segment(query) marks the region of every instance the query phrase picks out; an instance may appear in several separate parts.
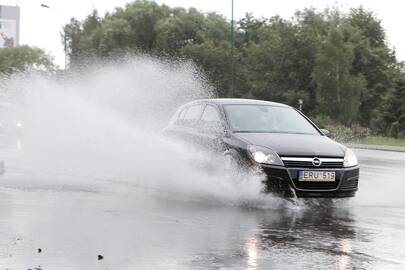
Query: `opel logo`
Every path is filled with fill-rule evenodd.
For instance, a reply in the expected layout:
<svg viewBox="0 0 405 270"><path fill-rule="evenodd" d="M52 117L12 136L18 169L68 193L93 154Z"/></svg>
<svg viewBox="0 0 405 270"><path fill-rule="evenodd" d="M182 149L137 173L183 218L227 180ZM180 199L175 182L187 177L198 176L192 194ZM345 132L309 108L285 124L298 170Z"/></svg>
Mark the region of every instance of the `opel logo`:
<svg viewBox="0 0 405 270"><path fill-rule="evenodd" d="M320 167L322 163L322 162L319 158L315 157L312 161L312 164L316 167Z"/></svg>

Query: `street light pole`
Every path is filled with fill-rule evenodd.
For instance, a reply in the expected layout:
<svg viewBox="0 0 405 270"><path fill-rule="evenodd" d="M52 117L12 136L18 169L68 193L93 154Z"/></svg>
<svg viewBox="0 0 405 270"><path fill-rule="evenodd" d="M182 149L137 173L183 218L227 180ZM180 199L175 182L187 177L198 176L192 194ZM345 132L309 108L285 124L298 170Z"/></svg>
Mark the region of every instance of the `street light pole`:
<svg viewBox="0 0 405 270"><path fill-rule="evenodd" d="M231 39L230 58L231 56L230 63L230 97L234 97L234 64L235 66L234 57L234 0L231 0Z"/></svg>

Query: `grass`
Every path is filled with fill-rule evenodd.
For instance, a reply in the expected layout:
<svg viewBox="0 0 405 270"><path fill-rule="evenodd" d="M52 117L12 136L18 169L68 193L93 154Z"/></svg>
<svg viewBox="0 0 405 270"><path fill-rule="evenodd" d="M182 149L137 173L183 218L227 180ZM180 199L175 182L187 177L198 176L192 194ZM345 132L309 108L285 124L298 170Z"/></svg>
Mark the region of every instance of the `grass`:
<svg viewBox="0 0 405 270"><path fill-rule="evenodd" d="M387 137L373 136L369 136L371 137L367 137L360 140L359 143L363 144L378 145L379 145L400 146L405 147L405 139L399 139Z"/></svg>

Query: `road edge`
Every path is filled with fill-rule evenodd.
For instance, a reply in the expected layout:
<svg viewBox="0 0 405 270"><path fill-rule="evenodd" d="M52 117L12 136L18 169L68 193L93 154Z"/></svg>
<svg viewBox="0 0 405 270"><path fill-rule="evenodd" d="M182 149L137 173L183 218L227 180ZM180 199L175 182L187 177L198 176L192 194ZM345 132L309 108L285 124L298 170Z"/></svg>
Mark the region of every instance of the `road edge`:
<svg viewBox="0 0 405 270"><path fill-rule="evenodd" d="M401 152L405 152L405 147L396 146L382 145L375 145L363 144L349 143L345 143L345 145L351 148L359 149L376 150L382 151Z"/></svg>

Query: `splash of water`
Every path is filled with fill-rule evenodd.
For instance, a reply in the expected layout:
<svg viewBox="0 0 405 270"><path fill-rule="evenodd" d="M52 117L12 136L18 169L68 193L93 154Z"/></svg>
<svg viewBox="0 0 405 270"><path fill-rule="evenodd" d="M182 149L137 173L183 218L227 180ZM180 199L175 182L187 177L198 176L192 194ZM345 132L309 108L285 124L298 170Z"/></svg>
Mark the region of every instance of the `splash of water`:
<svg viewBox="0 0 405 270"><path fill-rule="evenodd" d="M201 199L211 201L253 206L260 205L274 206L276 199L262 194L262 176L258 174L239 173L230 175L212 167L194 166L198 164L205 164L217 158L220 164L222 156L193 151L189 147L177 142L169 141L159 133L178 106L193 99L212 97L213 91L193 65L186 62L178 63L163 61L148 57L135 57L124 62L95 65L83 74L69 74L56 79L48 79L42 76L27 74L16 75L6 82L7 95L16 105L18 113L17 119L23 123L21 140L23 144L17 161L13 164L21 170L46 173L54 176L52 181L59 179L57 186L63 189L70 185L87 186L89 190L100 188L100 184L95 184L89 180L100 179L114 182L131 184L138 187L155 189L162 193L180 194L185 198ZM50 181L37 181L32 177L21 185L39 186L56 185Z"/></svg>

